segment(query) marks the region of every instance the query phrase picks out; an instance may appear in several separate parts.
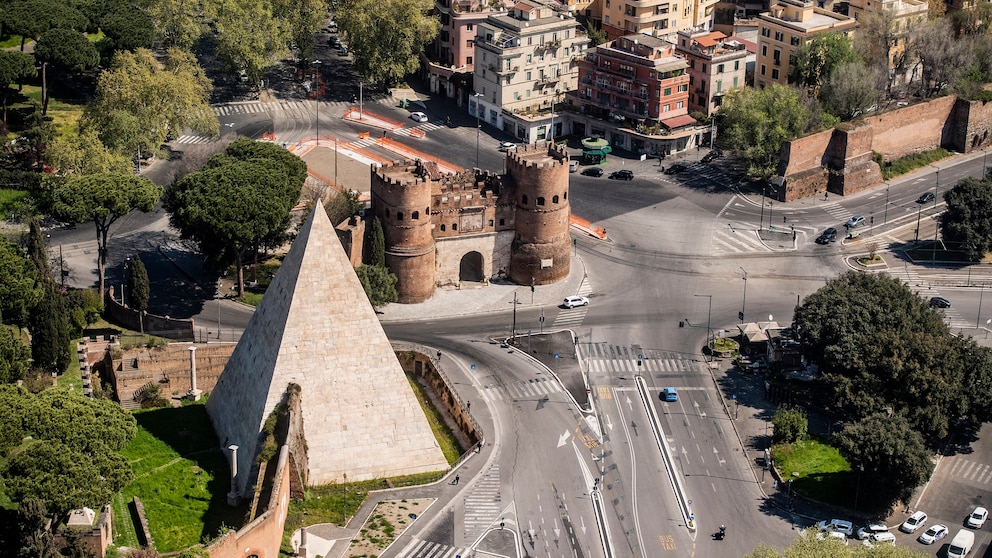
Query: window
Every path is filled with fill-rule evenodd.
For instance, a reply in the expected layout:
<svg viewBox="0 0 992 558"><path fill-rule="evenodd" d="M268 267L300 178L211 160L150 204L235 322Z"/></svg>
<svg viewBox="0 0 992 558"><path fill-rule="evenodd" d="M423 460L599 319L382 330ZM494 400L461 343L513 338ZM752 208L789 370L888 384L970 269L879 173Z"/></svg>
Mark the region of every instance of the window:
<svg viewBox="0 0 992 558"><path fill-rule="evenodd" d="M762 45L762 48L761 53L762 57L767 57L767 45Z"/></svg>
<svg viewBox="0 0 992 558"><path fill-rule="evenodd" d="M528 199L527 195L523 195L521 201L521 205L527 205L528 203Z"/></svg>
<svg viewBox="0 0 992 558"><path fill-rule="evenodd" d="M441 224L440 226L440 230L441 232L445 232L446 230L446 226L445 224Z"/></svg>
<svg viewBox="0 0 992 558"><path fill-rule="evenodd" d="M718 93L722 92L722 80L718 80L716 86L716 92Z"/></svg>
<svg viewBox="0 0 992 558"><path fill-rule="evenodd" d="M466 25L466 30L468 31L472 31L474 27L474 24L470 23Z"/></svg>
<svg viewBox="0 0 992 558"><path fill-rule="evenodd" d="M513 100L516 101L520 100L519 92L514 92L513 95Z"/></svg>
<svg viewBox="0 0 992 558"><path fill-rule="evenodd" d="M775 34L775 40L781 42L784 40L784 33L780 31L776 31Z"/></svg>
<svg viewBox="0 0 992 558"><path fill-rule="evenodd" d="M739 78L738 77L734 77L733 80L733 86L735 89L738 88L738 82Z"/></svg>
<svg viewBox="0 0 992 558"><path fill-rule="evenodd" d="M505 224L505 219L503 218L502 217L499 221L499 225L502 226L506 225Z"/></svg>
<svg viewBox="0 0 992 558"><path fill-rule="evenodd" d="M664 89L664 96L670 96L672 93L672 89L669 87L668 87Z"/></svg>
<svg viewBox="0 0 992 558"><path fill-rule="evenodd" d="M457 223L453 223L451 226L452 230L453 231L457 231Z"/></svg>
<svg viewBox="0 0 992 558"><path fill-rule="evenodd" d="M669 104L667 104L663 106L663 112L669 112L671 109Z"/></svg>
<svg viewBox="0 0 992 558"><path fill-rule="evenodd" d="M559 202L559 197L558 195L554 195L552 199L552 203L554 204L558 204Z"/></svg>
<svg viewBox="0 0 992 558"><path fill-rule="evenodd" d="M790 40L790 44L793 46L797 46L801 43L798 36L792 36Z"/></svg>
<svg viewBox="0 0 992 558"><path fill-rule="evenodd" d="M680 109L683 108L684 108L684 103L683 101L679 101L676 108Z"/></svg>
<svg viewBox="0 0 992 558"><path fill-rule="evenodd" d="M468 56L466 59L466 63L469 64L473 64L473 58L472 56Z"/></svg>
<svg viewBox="0 0 992 558"><path fill-rule="evenodd" d="M526 80L528 81L532 80L532 73L531 71L527 71L526 74Z"/></svg>
<svg viewBox="0 0 992 558"><path fill-rule="evenodd" d="M526 61L527 63L531 63L532 61L532 55L530 54L529 53L526 57Z"/></svg>
<svg viewBox="0 0 992 558"><path fill-rule="evenodd" d="M765 37L769 37L770 35L770 30L767 28L762 28L761 33L761 35Z"/></svg>
<svg viewBox="0 0 992 558"><path fill-rule="evenodd" d="M537 206L544 206L545 204L545 198L543 197L538 197L537 200Z"/></svg>
<svg viewBox="0 0 992 558"><path fill-rule="evenodd" d="M494 222L491 218L489 221L488 219L488 225L489 227L493 227L494 226Z"/></svg>
<svg viewBox="0 0 992 558"><path fill-rule="evenodd" d="M694 59L690 59L689 61L689 65L690 69L694 69L695 67L695 61Z"/></svg>
<svg viewBox="0 0 992 558"><path fill-rule="evenodd" d="M681 84L683 85L679 85L678 90L680 92L687 92L689 89L689 85L687 84Z"/></svg>
<svg viewBox="0 0 992 558"><path fill-rule="evenodd" d="M719 64L717 68L717 73L723 73L724 71L724 64Z"/></svg>
<svg viewBox="0 0 992 558"><path fill-rule="evenodd" d="M739 70L739 65L740 61L739 60L734 62L734 70Z"/></svg>
<svg viewBox="0 0 992 558"><path fill-rule="evenodd" d="M397 212L396 215L396 220L399 221L403 221L404 216L402 212Z"/></svg>
<svg viewBox="0 0 992 558"><path fill-rule="evenodd" d="M563 195L563 199L567 200L568 199L567 196L568 195L566 191Z"/></svg>
<svg viewBox="0 0 992 558"><path fill-rule="evenodd" d="M411 217L412 219L417 220L419 219L419 212L417 211L413 211Z"/></svg>
<svg viewBox="0 0 992 558"><path fill-rule="evenodd" d="M763 63L760 68L760 74L762 75L766 75L766 67Z"/></svg>
<svg viewBox="0 0 992 558"><path fill-rule="evenodd" d="M773 69L772 72L772 78L774 79L778 79L779 77L779 70L777 69Z"/></svg>

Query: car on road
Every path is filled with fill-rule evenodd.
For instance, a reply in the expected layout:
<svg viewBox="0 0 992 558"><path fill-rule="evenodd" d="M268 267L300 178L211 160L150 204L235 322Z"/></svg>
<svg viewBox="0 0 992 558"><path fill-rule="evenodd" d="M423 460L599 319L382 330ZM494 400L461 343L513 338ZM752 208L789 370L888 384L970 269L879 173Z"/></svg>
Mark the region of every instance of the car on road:
<svg viewBox="0 0 992 558"><path fill-rule="evenodd" d="M947 549L947 554L948 558L964 558L970 551L974 544L974 533L965 529L960 529L951 540Z"/></svg>
<svg viewBox="0 0 992 558"><path fill-rule="evenodd" d="M600 167L590 167L583 170L581 174L586 176L599 177L603 176L604 170Z"/></svg>
<svg viewBox="0 0 992 558"><path fill-rule="evenodd" d="M678 402L677 390L672 387L666 387L659 393L659 397L662 401L669 402Z"/></svg>
<svg viewBox="0 0 992 558"><path fill-rule="evenodd" d="M916 203L923 204L934 200L935 196L933 192L924 192L916 201Z"/></svg>
<svg viewBox="0 0 992 558"><path fill-rule="evenodd" d="M688 169L686 166L681 164L674 164L665 169L664 174L672 175L681 173Z"/></svg>
<svg viewBox="0 0 992 558"><path fill-rule="evenodd" d="M849 229L857 227L863 225L865 222L865 217L862 215L854 215L845 223L845 227Z"/></svg>
<svg viewBox="0 0 992 558"><path fill-rule="evenodd" d="M926 522L928 518L926 513L919 510L915 512L901 524L899 530L908 533L913 533L923 526Z"/></svg>
<svg viewBox="0 0 992 558"><path fill-rule="evenodd" d="M499 150L504 152L516 148L517 146L515 143L507 141L503 141L499 143Z"/></svg>
<svg viewBox="0 0 992 558"><path fill-rule="evenodd" d="M429 120L428 116L424 113L419 111L415 111L410 114L410 118L419 123L428 122Z"/></svg>
<svg viewBox="0 0 992 558"><path fill-rule="evenodd" d="M948 530L947 526L940 524L936 524L931 526L923 533L917 539L920 543L928 545L932 544L940 540L948 534Z"/></svg>
<svg viewBox="0 0 992 558"><path fill-rule="evenodd" d="M889 531L889 527L883 524L878 523L874 523L865 526L859 529L856 534L857 538L862 540L867 539L871 535L876 533L887 532Z"/></svg>
<svg viewBox="0 0 992 558"><path fill-rule="evenodd" d="M564 298L562 305L565 308L574 308L580 306L589 306L589 299L583 296L569 296Z"/></svg>
<svg viewBox="0 0 992 558"><path fill-rule="evenodd" d="M967 527L975 529L981 529L988 517L988 510L983 507L976 507L974 511L969 516L966 522Z"/></svg>
<svg viewBox="0 0 992 558"><path fill-rule="evenodd" d="M838 519L832 519L830 520L823 520L817 523L817 528L821 531L834 531L842 533L850 537L853 533L853 525L850 521Z"/></svg>
<svg viewBox="0 0 992 558"><path fill-rule="evenodd" d="M929 306L932 308L950 308L951 304L948 300L942 297L932 297L929 301Z"/></svg>
<svg viewBox="0 0 992 558"><path fill-rule="evenodd" d="M708 153L702 157L701 161L704 163L708 163L721 157L723 153L719 150L713 150Z"/></svg>
<svg viewBox="0 0 992 558"><path fill-rule="evenodd" d="M868 538L862 541L863 545L869 548L872 548L881 544L889 544L895 547L895 535L888 531L884 532L871 534Z"/></svg>
<svg viewBox="0 0 992 558"><path fill-rule="evenodd" d="M611 173L608 178L618 180L632 180L634 176L631 170L622 169Z"/></svg>
<svg viewBox="0 0 992 558"><path fill-rule="evenodd" d="M823 245L836 241L837 231L835 228L831 227L825 230L821 235L816 238L815 242Z"/></svg>

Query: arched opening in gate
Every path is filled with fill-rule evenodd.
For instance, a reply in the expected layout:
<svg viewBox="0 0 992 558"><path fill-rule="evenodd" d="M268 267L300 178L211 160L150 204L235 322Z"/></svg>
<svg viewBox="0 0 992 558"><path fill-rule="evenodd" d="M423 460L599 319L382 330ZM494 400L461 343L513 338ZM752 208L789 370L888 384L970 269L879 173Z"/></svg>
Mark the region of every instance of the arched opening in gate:
<svg viewBox="0 0 992 558"><path fill-rule="evenodd" d="M480 282L484 280L483 261L483 256L477 250L464 254L460 261L459 280L463 282Z"/></svg>

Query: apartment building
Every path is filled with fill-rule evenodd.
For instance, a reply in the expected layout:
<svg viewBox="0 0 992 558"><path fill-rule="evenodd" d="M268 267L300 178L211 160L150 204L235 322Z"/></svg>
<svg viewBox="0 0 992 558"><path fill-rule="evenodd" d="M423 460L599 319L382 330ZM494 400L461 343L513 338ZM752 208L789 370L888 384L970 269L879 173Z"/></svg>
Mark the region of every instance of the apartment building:
<svg viewBox="0 0 992 558"><path fill-rule="evenodd" d="M688 60L689 85L688 106L690 112L699 111L711 115L717 111L725 95L731 90L745 87L749 53L744 42L726 37L723 33L716 31L680 31L677 35L676 52Z"/></svg>
<svg viewBox="0 0 992 558"><path fill-rule="evenodd" d="M605 33L608 41L627 35L636 34L644 34L660 37L683 30L704 26L709 27L718 0L593 0L586 14L595 25Z"/></svg>
<svg viewBox="0 0 992 558"><path fill-rule="evenodd" d="M471 75L474 70L475 38L478 27L491 14L504 13L513 5L511 0L435 0L435 9L441 25L438 35L420 56L423 75L432 93L445 95L450 98L468 96L471 92Z"/></svg>
<svg viewBox="0 0 992 558"><path fill-rule="evenodd" d="M469 113L515 137L528 143L569 134L560 117L556 118L557 104L563 100L566 92L574 90L578 80L578 60L584 56L588 43L588 38L569 11L555 9L557 3L545 3L538 0L519 0L507 13L489 15L478 27L475 41L474 94L469 99Z"/></svg>
<svg viewBox="0 0 992 558"><path fill-rule="evenodd" d="M569 93L569 101L573 109L563 115L575 135L607 138L611 145L637 153L660 155L683 150L697 141L696 121L688 114L689 82L688 61L676 53L675 45L663 39L644 34L633 34L618 38L592 49L579 63L579 82L577 91Z"/></svg>
<svg viewBox="0 0 992 558"><path fill-rule="evenodd" d="M928 17L929 5L926 0L850 0L847 4L847 14L859 22L863 20L868 13L884 11L889 13L892 19L889 31L893 37L893 44L887 45L888 51L888 64L896 85L902 84L916 78L918 67L915 63L905 60L907 39L912 29L925 23ZM876 48L887 48L883 45L875 45Z"/></svg>
<svg viewBox="0 0 992 558"><path fill-rule="evenodd" d="M794 52L818 34L829 33L842 33L847 36L859 25L854 18L817 7L812 1L794 0L777 0L771 6L769 12L760 14L758 18L759 31L755 81L757 87L763 88L773 83L787 84L790 64Z"/></svg>

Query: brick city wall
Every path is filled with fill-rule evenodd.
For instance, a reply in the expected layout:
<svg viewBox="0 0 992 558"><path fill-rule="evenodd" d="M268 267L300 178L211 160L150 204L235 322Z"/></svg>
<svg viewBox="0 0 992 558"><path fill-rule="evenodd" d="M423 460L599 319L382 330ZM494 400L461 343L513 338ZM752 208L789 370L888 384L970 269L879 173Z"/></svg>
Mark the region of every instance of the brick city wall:
<svg viewBox="0 0 992 558"><path fill-rule="evenodd" d="M465 436L470 446L475 444L483 439L482 432L472 418L469 412L469 405L461 401L451 388L443 374L439 372L430 356L414 350L397 352L397 358L406 373L421 376L431 389L435 403L441 403L459 431Z"/></svg>
<svg viewBox="0 0 992 558"><path fill-rule="evenodd" d="M356 269L362 265L364 252L364 240L366 228L366 220L357 216L353 216L335 227L336 234L352 266Z"/></svg>
<svg viewBox="0 0 992 558"><path fill-rule="evenodd" d="M980 101L971 101L959 100L955 106L954 123L954 143L957 149L965 153L984 148L989 146L992 137L992 102L984 103ZM986 86L987 89L992 89L992 86Z"/></svg>
<svg viewBox="0 0 992 558"><path fill-rule="evenodd" d="M139 319L138 311L122 305L114 299L114 286L109 286L104 301L104 309L109 315L112 321L129 329L181 341L194 341L194 324L192 319L174 319L167 316L159 316L145 312L143 316L143 320Z"/></svg>
<svg viewBox="0 0 992 558"><path fill-rule="evenodd" d="M952 96L938 98L927 102L916 103L865 118L864 121L874 129L871 147L874 151L880 153L886 161L894 160L909 154L935 149L942 146L949 147L952 136L951 130L953 123L952 114L957 97Z"/></svg>
<svg viewBox="0 0 992 558"><path fill-rule="evenodd" d="M507 275L510 261L509 254L513 236L512 230L494 233L461 237L452 237L437 240L437 283L442 286L459 284L460 278L462 257L471 252L478 252L482 257L482 279L489 279Z"/></svg>

